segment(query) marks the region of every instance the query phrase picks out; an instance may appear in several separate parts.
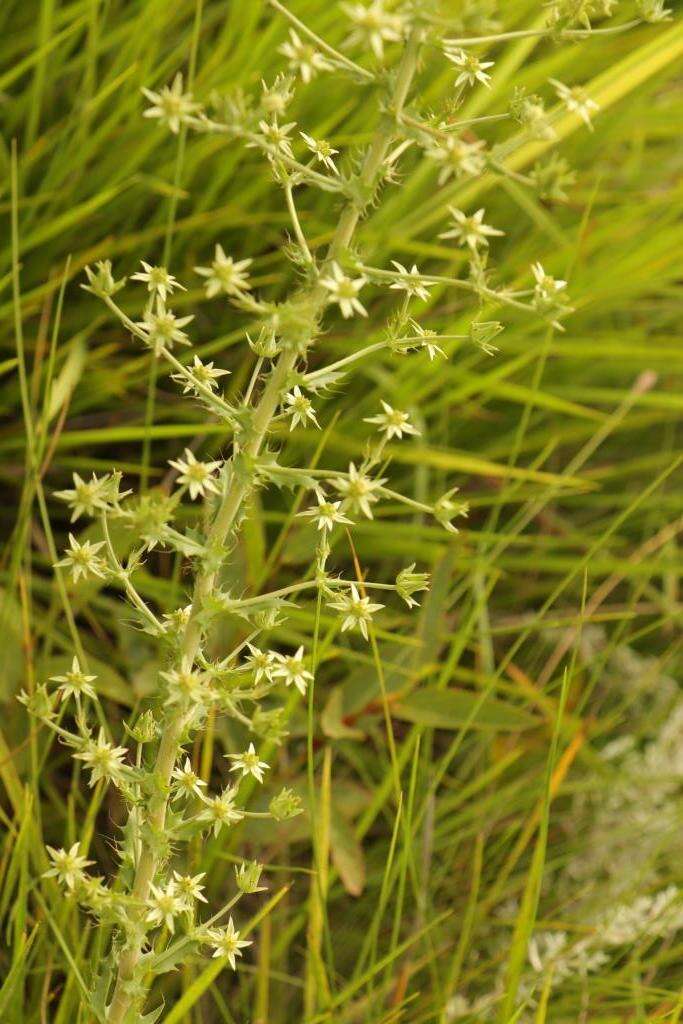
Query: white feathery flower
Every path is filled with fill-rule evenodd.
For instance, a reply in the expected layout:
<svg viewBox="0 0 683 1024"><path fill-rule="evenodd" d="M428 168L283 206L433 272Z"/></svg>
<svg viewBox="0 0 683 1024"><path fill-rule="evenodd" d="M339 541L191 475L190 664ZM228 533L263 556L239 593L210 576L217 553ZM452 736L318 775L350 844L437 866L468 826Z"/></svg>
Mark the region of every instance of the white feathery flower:
<svg viewBox="0 0 683 1024"><path fill-rule="evenodd" d="M141 91L153 105L143 112L143 117L157 119L163 124L167 125L173 134L178 134L181 124L187 124L201 109L201 104L194 101L192 94L183 92L183 76L179 71L174 77L171 87L165 86L158 92L143 87Z"/></svg>
<svg viewBox="0 0 683 1024"><path fill-rule="evenodd" d="M285 411L287 415L291 416L290 431L293 431L298 424L305 426L309 420L320 430L320 426L317 420L315 411L311 402L301 391L300 387L297 384L290 393L285 394L284 401L288 407Z"/></svg>
<svg viewBox="0 0 683 1024"><path fill-rule="evenodd" d="M78 699L82 696L86 696L96 700L96 693L91 684L97 677L93 675L86 675L81 668L78 659L75 655L72 661L71 669L66 671L63 675L50 677L50 681L59 683L58 689L62 702L72 696Z"/></svg>
<svg viewBox="0 0 683 1024"><path fill-rule="evenodd" d="M158 295L162 302L166 301L168 295L172 294L175 289L186 290L165 267L152 265L141 259L143 271L135 272L130 279L146 283L149 292Z"/></svg>
<svg viewBox="0 0 683 1024"><path fill-rule="evenodd" d="M378 497L374 492L386 483L386 479L374 480L363 472L356 469L354 462L349 464L348 476L335 478L331 481L332 485L342 496L354 512L360 512L369 519L373 518L371 505L379 501Z"/></svg>
<svg viewBox="0 0 683 1024"><path fill-rule="evenodd" d="M599 105L591 98L583 87L579 86L570 87L555 79L548 79L555 88L558 97L568 111L577 114L591 132L593 128L591 114L599 110Z"/></svg>
<svg viewBox="0 0 683 1024"><path fill-rule="evenodd" d="M316 493L319 506L310 508L298 513L298 517L309 518L317 524L317 530L331 532L335 524L344 524L353 525L351 520L341 512L341 501L329 501L323 490L319 488Z"/></svg>
<svg viewBox="0 0 683 1024"><path fill-rule="evenodd" d="M330 269L330 277L320 278L320 284L328 291L330 296L329 301L338 304L343 317L347 319L357 313L366 318L368 313L358 298L358 294L366 282L366 278L362 276L353 280L345 275L338 263L334 262Z"/></svg>
<svg viewBox="0 0 683 1024"><path fill-rule="evenodd" d="M300 130L300 134L308 149L312 152L316 159L334 173L339 173L333 158L339 151L331 146L326 140L317 140Z"/></svg>
<svg viewBox="0 0 683 1024"><path fill-rule="evenodd" d="M456 88L462 85L474 86L478 81L488 88L491 77L486 70L494 66L494 61L482 61L476 55L461 48L448 49L448 40L445 40L445 56L460 69L460 73L455 82Z"/></svg>
<svg viewBox="0 0 683 1024"><path fill-rule="evenodd" d="M389 42L400 42L405 26L405 19L399 14L386 10L384 0L373 0L368 6L362 3L342 3L342 9L354 24L354 28L347 41L350 45L356 42L367 42L378 60L382 60L384 55L384 43Z"/></svg>
<svg viewBox="0 0 683 1024"><path fill-rule="evenodd" d="M190 758L186 757L182 767L178 766L173 769L171 776L175 782L177 787L177 795L187 797L194 795L202 797L202 788L207 785L194 771L191 764Z"/></svg>
<svg viewBox="0 0 683 1024"><path fill-rule="evenodd" d="M209 267L198 266L194 268L195 272L206 279L205 284L206 294L209 299L221 294L236 297L240 297L252 287L248 279L247 269L254 261L250 258L234 261L232 257L226 255L221 245L216 243L214 259Z"/></svg>
<svg viewBox="0 0 683 1024"><path fill-rule="evenodd" d="M65 550L63 559L56 563L54 567L63 567L69 569L73 582L77 583L81 576L87 579L92 576L104 579L106 572L106 564L97 553L103 546L104 542L77 541L74 535L69 533L69 548Z"/></svg>
<svg viewBox="0 0 683 1024"><path fill-rule="evenodd" d="M248 947L253 942L240 939L240 934L235 928L232 917L230 916L227 927L212 929L207 932L206 942L214 947L213 958L227 958L232 969L236 971L236 957L242 956L242 949Z"/></svg>
<svg viewBox="0 0 683 1024"><path fill-rule="evenodd" d="M355 628L359 629L365 640L368 640L368 625L371 621L374 613L382 609L384 605L371 602L367 596L360 597L356 585L352 583L350 587L350 593L339 597L336 602L331 602L328 606L333 609L340 611L344 617L341 626L342 632Z"/></svg>
<svg viewBox="0 0 683 1024"><path fill-rule="evenodd" d="M193 315L177 318L171 310L166 308L159 295L156 296L156 309L148 308L144 315L145 319L135 325L145 333L147 343L158 357L164 348L171 350L175 343L186 345L191 344L187 335L182 329L194 319Z"/></svg>
<svg viewBox="0 0 683 1024"><path fill-rule="evenodd" d="M485 211L482 207L469 217L462 211L453 207L448 207L454 223L454 227L440 234L438 238L445 239L454 238L459 244L468 246L474 251L481 246L488 246L488 237L503 236L504 232L488 225L483 222Z"/></svg>
<svg viewBox="0 0 683 1024"><path fill-rule="evenodd" d="M190 497L193 501L199 496L203 497L208 493L218 494L220 491L218 482L213 475L223 464L220 460L205 462L198 461L190 449L185 448L184 459L169 460L169 464L179 472L178 483L189 488Z"/></svg>
<svg viewBox="0 0 683 1024"><path fill-rule="evenodd" d="M278 47L278 52L288 59L290 70L299 74L303 82L307 84L316 76L318 72L331 70L332 66L326 58L311 44L302 40L294 29L290 27L289 34L289 39Z"/></svg>
<svg viewBox="0 0 683 1024"><path fill-rule="evenodd" d="M384 400L380 400L382 407L384 411L376 416L364 418L364 422L378 426L388 440L394 438L401 439L405 435L419 436L419 431L410 421L408 413L394 408Z"/></svg>
<svg viewBox="0 0 683 1024"><path fill-rule="evenodd" d="M294 655L278 655L278 662L273 671L273 677L284 680L286 686L294 685L302 695L305 695L308 683L313 681L313 675L309 670L305 669L303 661L304 655L304 649L302 644Z"/></svg>
<svg viewBox="0 0 683 1024"><path fill-rule="evenodd" d="M150 925L160 925L164 924L170 933L174 933L175 923L173 919L185 910L185 902L178 892L175 882L170 880L164 889L150 883L150 895L147 900L148 912L145 919Z"/></svg>
<svg viewBox="0 0 683 1024"><path fill-rule="evenodd" d="M410 296L415 296L426 302L429 298L429 290L430 285L424 281L415 263L409 271L403 265L393 259L391 262L399 275L400 273L400 279L395 280L389 287L393 290L403 290Z"/></svg>
<svg viewBox="0 0 683 1024"><path fill-rule="evenodd" d="M259 783L263 783L263 772L269 768L268 763L260 760L252 741L247 751L239 754L229 754L224 756L233 762L230 771L240 771L242 779L251 774Z"/></svg>
<svg viewBox="0 0 683 1024"><path fill-rule="evenodd" d="M77 841L68 851L63 848L57 849L45 846L52 862L50 868L44 872L43 877L55 877L69 889L73 889L78 882L82 881L85 868L94 862L79 854L79 844Z"/></svg>

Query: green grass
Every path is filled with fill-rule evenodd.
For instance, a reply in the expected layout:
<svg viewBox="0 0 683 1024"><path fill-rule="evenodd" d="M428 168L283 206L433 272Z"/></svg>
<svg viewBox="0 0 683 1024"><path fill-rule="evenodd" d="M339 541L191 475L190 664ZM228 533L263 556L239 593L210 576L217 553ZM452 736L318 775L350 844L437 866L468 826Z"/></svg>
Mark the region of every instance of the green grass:
<svg viewBox="0 0 683 1024"><path fill-rule="evenodd" d="M284 463L341 465L362 455L365 426L381 397L411 412L423 436L392 448L392 487L419 500L457 484L472 508L457 537L385 503L378 517L335 541L335 565L353 567L354 556L378 580L415 561L434 575L417 617L391 606L369 647L339 634L336 619L305 600L275 635L283 643L317 643L318 670L311 719L293 699L287 748L261 751L283 781L307 795L307 769L314 772L317 811L278 829L245 826L195 849L193 868L206 872L212 904L224 901L233 860L247 851L265 861L269 892L252 898L244 915L256 944L238 976L199 959L163 976L156 990L170 1022L447 1024L458 1003L494 993L492 1008L475 1007L463 1020L598 1022L678 1021L683 1013L683 932L650 924L633 940L609 946L598 970L541 980L534 1010L523 1004L534 971L526 949L533 932L567 932L570 944L605 931L600 917L615 905L683 884L680 850L682 745L665 733L679 708L682 497L681 390L682 22L675 21L568 46L528 38L497 48L493 88L473 93L464 117L502 112L514 82L548 94L547 77L584 84L601 106L593 134L568 115L560 123L560 151L578 172L567 203L541 204L530 191L491 176L437 189L432 164L407 156L400 184L359 231L358 245L375 267L394 259L452 277L464 271L462 258L438 238L450 204L486 209L486 221L506 230L493 249L498 280L518 287L535 259L567 281L575 310L560 334L507 309L485 312L506 322L495 358L463 341L449 342L447 362L381 357L356 364L343 387L320 403L324 430L281 434ZM51 567L69 532L64 508L51 495L77 473L123 468L130 486L160 483L179 448L195 440L207 457L223 450L222 429L185 401L161 371L149 403L150 360L79 286L86 263L111 258L119 275L134 272L138 259L162 260L189 286L176 305L196 312L197 354L231 370L227 392L237 396L252 370L241 313L204 298L191 269L206 262L217 240L238 256L254 256L254 283L273 298L285 294L294 276L278 251L288 224L284 203L256 152L212 137L173 137L142 118L141 86L157 87L189 67L198 97L241 87L252 92L281 69L285 24L263 1L6 0L0 9L0 409L2 648L0 743L0 1020L13 1024L87 1022L80 995L105 952L103 936L42 876L46 843L66 846L85 836L100 874L109 875L122 808L114 795L88 790L65 751L30 726L14 695L60 670L82 644L114 730L154 685L157 654L111 589L56 583ZM233 585L274 589L310 571L314 542L290 513L289 499L267 491L254 500L233 566ZM305 130L343 150L369 141L368 88L328 75L301 91L293 113ZM368 325L331 323L311 368L380 338L392 302L373 288ZM141 594L163 611L182 602L187 580L171 556L152 553L138 583ZM444 333L463 333L473 312L457 293L437 284L421 321ZM333 45L343 46L347 26L336 5L298 0L291 9ZM600 755L608 743L632 735L636 751L664 750L655 785L638 766ZM304 229L317 248L329 240L334 221L328 198L311 194L301 205ZM451 89L452 69L426 59L419 79L423 110L440 107ZM233 727L220 721L195 751L204 772L219 771L220 753L234 748ZM505 28L527 27L539 19L539 4L516 0L503 5ZM509 157L511 170L527 171L546 144L532 142ZM631 770L629 798L610 811L610 798ZM491 123L486 138L507 138L510 126Z"/></svg>

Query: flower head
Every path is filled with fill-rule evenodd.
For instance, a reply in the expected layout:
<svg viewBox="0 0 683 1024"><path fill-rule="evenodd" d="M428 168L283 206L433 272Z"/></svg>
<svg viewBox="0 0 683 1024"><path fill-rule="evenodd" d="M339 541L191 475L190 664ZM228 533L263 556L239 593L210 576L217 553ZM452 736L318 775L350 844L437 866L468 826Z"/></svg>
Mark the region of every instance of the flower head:
<svg viewBox="0 0 683 1024"><path fill-rule="evenodd" d="M307 84L321 71L330 70L332 66L326 58L311 44L303 41L294 29L289 29L289 39L278 47L278 52L288 59L290 70L299 74L303 82Z"/></svg>
<svg viewBox="0 0 683 1024"><path fill-rule="evenodd" d="M461 70L455 83L456 88L462 85L473 86L478 82L489 88L490 76L486 70L494 66L494 61L482 61L474 54L459 47L454 49L445 49L445 56ZM444 44L448 47L448 39Z"/></svg>
<svg viewBox="0 0 683 1024"><path fill-rule="evenodd" d="M77 541L74 535L69 533L69 547L65 552L65 557L60 561L56 563L56 567L68 568L75 584L81 577L86 578L93 577L104 578L106 573L106 565L104 561L97 553L103 546L104 542Z"/></svg>
<svg viewBox="0 0 683 1024"><path fill-rule="evenodd" d="M200 884L206 873L202 872L194 876L188 875L183 875L176 871L173 871L173 883L178 896L183 900L187 909L191 909L195 901L207 903L207 898L203 895L204 885Z"/></svg>
<svg viewBox="0 0 683 1024"><path fill-rule="evenodd" d="M400 42L405 25L405 20L401 15L387 10L383 0L374 0L366 6L362 3L343 3L342 8L355 26L347 41L351 44L359 41L368 43L378 60L382 60L384 53L384 43L389 42Z"/></svg>
<svg viewBox="0 0 683 1024"><path fill-rule="evenodd" d="M90 771L90 783L91 787L101 780L118 784L122 781L124 774L124 759L127 753L127 749L119 746L115 746L106 739L103 729L101 727L96 741L91 738L84 741L82 749L73 755L77 759L82 760Z"/></svg>
<svg viewBox="0 0 683 1024"><path fill-rule="evenodd" d="M120 493L119 488L121 475L118 471L99 478L93 473L90 481L83 480L75 471L72 475L73 488L54 492L54 496L66 502L72 510L71 522L75 521L82 515L94 516L97 512L109 509L112 505L116 505L131 492L127 491Z"/></svg>
<svg viewBox="0 0 683 1024"><path fill-rule="evenodd" d="M260 133L265 143L270 149L275 151L275 155L282 155L293 159L292 145L292 141L289 137L292 129L296 127L296 122L292 122L283 125L279 125L277 117L273 117L271 121L261 120L259 124Z"/></svg>
<svg viewBox="0 0 683 1024"><path fill-rule="evenodd" d="M260 760L252 741L249 745L248 751L238 754L229 754L225 756L233 762L229 771L240 771L242 779L248 775L253 776L259 783L263 783L263 772L269 768L268 764Z"/></svg>
<svg viewBox="0 0 683 1024"><path fill-rule="evenodd" d="M376 416L364 418L364 422L377 425L384 434L387 440L394 438L400 439L405 435L419 435L419 431L410 422L408 413L392 408L385 400L380 400L384 411Z"/></svg>
<svg viewBox="0 0 683 1024"><path fill-rule="evenodd" d="M206 784L194 771L189 757L186 757L182 767L178 766L173 769L171 776L176 784L177 795L187 798L193 795L202 797L202 789Z"/></svg>
<svg viewBox="0 0 683 1024"><path fill-rule="evenodd" d="M271 651L262 651L249 643L246 644L251 654L245 659L245 663L254 673L254 680L257 684L264 678L270 682L273 682L273 677L274 669L277 663L277 655Z"/></svg>
<svg viewBox="0 0 683 1024"><path fill-rule="evenodd" d="M599 109L599 105L591 98L583 87L579 86L570 87L557 80L551 78L550 82L555 87L557 95L568 111L577 114L589 129L593 130L591 115Z"/></svg>
<svg viewBox="0 0 683 1024"><path fill-rule="evenodd" d="M79 844L77 841L68 851L63 848L57 849L47 846L46 848L52 862L50 868L44 872L43 877L55 877L69 889L73 889L75 885L83 880L85 868L93 863L79 853Z"/></svg>
<svg viewBox="0 0 683 1024"><path fill-rule="evenodd" d="M278 662L273 671L274 678L282 679L287 687L294 685L302 695L305 695L308 683L313 681L313 674L304 667L304 649L301 645L294 655L278 655Z"/></svg>
<svg viewBox="0 0 683 1024"><path fill-rule="evenodd" d="M334 262L330 269L330 276L320 279L320 283L329 293L329 301L339 305L342 315L346 320L357 313L366 318L367 312L358 298L358 294L366 282L366 278L362 276L353 280L344 273L338 263Z"/></svg>
<svg viewBox="0 0 683 1024"><path fill-rule="evenodd" d="M158 357L165 348L171 350L175 344L189 345L190 342L187 335L182 329L194 319L193 315L177 318L171 310L167 309L161 298L157 295L155 308L148 308L143 321L137 323L136 326L145 333L147 343Z"/></svg>
<svg viewBox="0 0 683 1024"><path fill-rule="evenodd" d="M183 385L183 395L192 392L199 394L200 387L206 388L212 391L217 390L219 378L231 372L220 368L215 368L213 362L203 363L195 353L192 366L188 368L192 377L179 373L170 375L173 380Z"/></svg>
<svg viewBox="0 0 683 1024"><path fill-rule="evenodd" d="M178 890L175 882L171 879L164 889L150 883L150 895L147 900L148 912L146 916L147 923L154 925L164 924L170 933L174 933L174 918L185 910L185 902Z"/></svg>
<svg viewBox="0 0 683 1024"><path fill-rule="evenodd" d="M205 462L198 461L190 449L185 448L184 459L169 460L169 464L179 473L178 484L188 487L191 499L195 500L198 496L205 497L207 493L217 494L220 492L218 482L213 475L222 465L220 460Z"/></svg>
<svg viewBox="0 0 683 1024"><path fill-rule="evenodd" d="M202 796L205 807L200 816L201 819L209 822L213 830L216 837L224 825L228 825L241 820L244 816L243 812L236 806L235 799L237 791L236 787L227 787L218 796Z"/></svg>
<svg viewBox="0 0 683 1024"><path fill-rule="evenodd" d="M212 929L207 933L207 942L214 947L213 958L227 958L232 969L236 970L236 957L242 956L242 949L252 944L250 941L240 939L240 934L235 928L232 917L230 916L227 927Z"/></svg>
<svg viewBox="0 0 683 1024"><path fill-rule="evenodd" d="M483 140L477 140L469 142L455 136L449 136L428 147L426 155L440 165L438 182L441 186L452 176L458 178L470 176L474 177L482 173L486 165L485 144Z"/></svg>
<svg viewBox="0 0 683 1024"><path fill-rule="evenodd" d="M305 426L309 420L319 429L319 424L317 420L315 411L311 402L301 391L300 387L296 385L291 392L287 393L284 397L284 402L288 407L286 410L287 415L291 416L290 431L295 429L298 424Z"/></svg>
<svg viewBox="0 0 683 1024"><path fill-rule="evenodd" d="M87 675L81 669L78 658L74 655L71 668L62 675L50 677L50 681L59 683L58 691L61 695L61 701L65 700L72 696L78 699L83 695L95 700L97 695L91 684L97 677L93 675Z"/></svg>
<svg viewBox="0 0 683 1024"><path fill-rule="evenodd" d="M377 490L386 483L386 479L374 480L362 471L357 469L353 461L349 466L347 477L339 477L332 480L332 484L354 512L360 512L369 519L373 518L371 505L378 501Z"/></svg>
<svg viewBox="0 0 683 1024"><path fill-rule="evenodd" d="M485 211L482 207L470 216L455 208L449 207L450 212L454 223L452 228L440 234L438 238L445 239L454 238L460 245L467 245L470 249L475 250L482 246L488 246L488 238L494 236L503 236L503 232L484 223L483 219Z"/></svg>
<svg viewBox="0 0 683 1024"><path fill-rule="evenodd" d="M143 112L143 117L157 119L175 134L179 133L180 125L189 123L201 109L201 104L194 101L192 94L183 92L183 76L179 71L174 77L171 87L165 86L158 92L142 87L142 92L153 105Z"/></svg>
<svg viewBox="0 0 683 1024"><path fill-rule="evenodd" d="M197 274L206 278L205 285L207 297L212 298L220 294L236 297L240 297L252 287L248 279L247 268L252 264L253 260L249 258L244 260L234 261L232 257L226 255L221 245L216 243L214 259L209 267L195 267L194 269Z"/></svg>
<svg viewBox="0 0 683 1024"><path fill-rule="evenodd" d="M414 263L409 272L403 265L392 259L392 264L400 276L389 286L393 290L401 290L406 292L408 296L416 296L424 301L429 300L429 293L428 289L430 286L423 278L415 264Z"/></svg>
<svg viewBox="0 0 683 1024"><path fill-rule="evenodd" d="M369 596L360 597L356 585L352 583L350 587L350 593L339 597L337 601L329 604L330 608L340 611L343 616L341 628L342 633L350 629L358 628L365 639L368 640L368 625L371 621L373 613L382 609L384 605L371 602Z"/></svg>
<svg viewBox="0 0 683 1024"><path fill-rule="evenodd" d="M415 563L400 571L396 578L396 590L398 595L405 601L409 608L418 606L419 602L413 598L412 594L429 590L429 575L425 573L414 573Z"/></svg>
<svg viewBox="0 0 683 1024"><path fill-rule="evenodd" d="M168 297L176 288L186 290L168 271L165 267L151 265L143 260L140 260L143 270L131 275L131 279L146 283L149 292L158 296L164 303Z"/></svg>
<svg viewBox="0 0 683 1024"><path fill-rule="evenodd" d="M313 154L317 161L321 163L334 173L339 173L332 157L334 157L339 151L333 148L326 140L316 140L301 130L300 134L307 147Z"/></svg>
<svg viewBox="0 0 683 1024"><path fill-rule="evenodd" d="M318 488L316 495L318 502L318 506L307 509L297 514L301 518L309 518L315 522L318 530L330 532L336 523L352 525L352 521L341 512L341 501L332 502L328 500L323 490Z"/></svg>

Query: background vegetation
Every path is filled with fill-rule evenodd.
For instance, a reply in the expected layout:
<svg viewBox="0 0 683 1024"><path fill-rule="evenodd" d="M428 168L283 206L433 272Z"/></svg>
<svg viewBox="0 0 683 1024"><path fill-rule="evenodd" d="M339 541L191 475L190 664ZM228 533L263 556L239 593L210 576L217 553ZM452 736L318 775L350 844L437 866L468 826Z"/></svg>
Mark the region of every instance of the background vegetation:
<svg viewBox="0 0 683 1024"><path fill-rule="evenodd" d="M378 636L394 746L388 743L373 651L339 636L333 619L325 620L313 728L322 812L316 821L319 856L332 862L322 890L311 885L312 841L308 818L267 833L238 829L196 849L196 868L207 872L209 892L218 895L237 851L251 850L266 862L270 896L288 887L272 913L256 924L254 954L235 980L196 963L168 976L164 992L169 1022L428 1021L493 1018L596 1022L678 1020L683 1010L679 898L683 705L675 679L680 666L681 390L681 271L683 22L674 21L572 46L524 38L497 49L492 88L473 92L464 116L504 112L513 82L548 95L547 78L585 85L600 107L594 134L563 120L558 150L577 172L565 202L540 202L527 189L493 176L436 189L434 168L415 160L360 238L379 267L391 260L460 272L463 258L436 238L446 225L448 204L486 209L486 221L506 231L494 244L498 279L518 285L535 259L569 284L574 310L562 335L508 311L494 358L465 342L451 342L446 363L386 358L356 365L350 385L325 401L325 430L282 439L298 459L358 459L379 396L411 412L423 436L395 449L393 473L400 490L418 497L458 484L472 511L457 537L388 508L353 532L359 559L380 580L414 560L434 575L418 618L385 612ZM119 275L134 272L139 258L162 261L190 288L175 305L196 312L197 353L232 371L227 390L238 394L252 367L240 312L205 298L190 268L206 263L217 241L237 257L254 256L254 283L276 297L292 282L278 250L287 227L286 210L260 156L218 138L174 137L143 120L141 86L156 88L183 68L201 99L214 90L255 89L282 69L286 24L261 0L229 3L218 0L5 0L0 9L0 321L0 438L2 637L0 792L0 1019L15 1023L82 1021L78 991L100 949L88 921L41 880L44 842L67 846L86 833L101 874L107 874L121 811L114 794L92 805L66 753L30 728L15 695L70 662L72 623L77 623L113 726L152 689L157 668L145 637L130 630L116 593L90 585L60 593L50 567L69 530L65 509L50 497L77 473L123 469L129 486L163 486L169 460L185 443L218 454L224 438L161 374L149 405L150 360L77 284L87 263L109 257ZM311 562L312 544L276 493L251 508L234 574L243 582L288 582ZM305 130L343 150L364 144L372 128L366 91L328 75L300 92L294 115ZM141 581L145 596L165 611L183 601L183 566L155 552ZM271 753L280 779L305 792L307 723L295 709L289 745ZM326 334L327 354L379 339L391 303L378 295L369 320ZM336 4L298 0L291 9L337 47L349 30ZM456 296L436 286L422 324L456 334L468 322ZM420 78L423 109L439 109L452 88L453 69L427 60ZM331 230L326 206L313 197L302 212L308 237L323 245ZM510 30L539 23L538 2L503 3L500 21ZM206 774L232 739L223 725L208 732L197 757ZM305 606L280 632L284 643L310 640L315 612ZM17 212L21 297L13 302L11 207ZM29 430L21 410L17 359L23 342L28 378ZM548 143L530 143L516 154L515 169L528 170ZM451 2L446 12L476 30L466 11L489 6ZM10 180L10 142L15 139L19 175L13 200ZM26 473L31 448L42 471ZM342 540L335 557L354 563Z"/></svg>

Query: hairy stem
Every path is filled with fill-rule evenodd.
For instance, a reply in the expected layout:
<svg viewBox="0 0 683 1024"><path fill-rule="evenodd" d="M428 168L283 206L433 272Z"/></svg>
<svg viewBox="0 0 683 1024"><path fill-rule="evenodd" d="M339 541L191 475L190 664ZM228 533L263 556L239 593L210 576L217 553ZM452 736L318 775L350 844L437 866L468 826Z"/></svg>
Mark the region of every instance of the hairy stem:
<svg viewBox="0 0 683 1024"><path fill-rule="evenodd" d="M414 32L408 42L398 69L391 101L365 157L360 174L360 183L370 191L375 185L396 128L396 120L404 106L417 65L419 34ZM180 743L187 724L186 713L179 709L167 719L157 753L154 769L159 794L151 800L147 815L147 824L153 836L162 834L165 823L171 774L178 756ZM252 435L245 453L253 458L258 455L298 355L297 349L293 346L283 351L273 369L254 414ZM141 944L135 938L120 955L117 978L108 1015L108 1024L122 1024L136 1000L132 990L135 970L141 955ZM195 583L190 616L183 637L180 659L182 668L191 669L198 653L203 633L199 615L216 584L216 570L199 573ZM234 474L226 494L210 529L208 542L211 547L225 544L234 525L249 487L249 482ZM158 855L154 845L144 842L136 869L132 895L138 906L144 907L158 866ZM360 207L350 203L342 213L326 257L327 265L350 245L361 214ZM310 306L317 318L325 306L325 292L319 283L310 289Z"/></svg>

